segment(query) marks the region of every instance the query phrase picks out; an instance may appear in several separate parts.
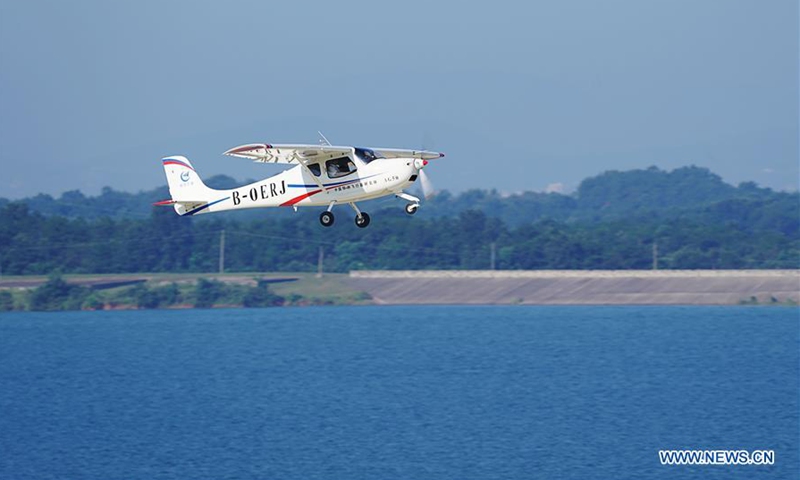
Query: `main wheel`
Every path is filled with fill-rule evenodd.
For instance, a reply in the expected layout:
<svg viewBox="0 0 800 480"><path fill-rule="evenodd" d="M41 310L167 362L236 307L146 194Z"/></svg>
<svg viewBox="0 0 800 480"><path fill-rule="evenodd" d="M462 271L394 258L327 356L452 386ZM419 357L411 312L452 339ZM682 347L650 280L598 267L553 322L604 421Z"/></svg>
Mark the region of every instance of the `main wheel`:
<svg viewBox="0 0 800 480"><path fill-rule="evenodd" d="M364 228L368 226L370 222L370 217L366 212L362 212L361 214L356 216L355 219L355 224L360 228Z"/></svg>
<svg viewBox="0 0 800 480"><path fill-rule="evenodd" d="M320 214L320 222L323 226L328 227L332 226L334 222L334 215L329 211L325 211Z"/></svg>
<svg viewBox="0 0 800 480"><path fill-rule="evenodd" d="M419 206L420 205L411 203L405 206L405 212L410 215L414 215L417 211L417 210Z"/></svg>

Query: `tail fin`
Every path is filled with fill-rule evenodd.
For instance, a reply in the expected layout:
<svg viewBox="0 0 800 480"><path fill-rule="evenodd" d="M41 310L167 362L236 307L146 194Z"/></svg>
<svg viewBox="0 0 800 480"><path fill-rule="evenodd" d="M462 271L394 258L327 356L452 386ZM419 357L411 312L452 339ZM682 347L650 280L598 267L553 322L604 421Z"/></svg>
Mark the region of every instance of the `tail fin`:
<svg viewBox="0 0 800 480"><path fill-rule="evenodd" d="M159 202L160 205L173 204L176 212L182 215L193 206L205 204L209 202L213 194L214 190L206 186L187 158L183 156L173 156L163 158L162 161L168 183L171 201Z"/></svg>
<svg viewBox="0 0 800 480"><path fill-rule="evenodd" d="M183 156L170 156L162 159L163 166L165 171L171 197L175 202L194 202L199 203L208 201L211 189L205 185L187 158Z"/></svg>

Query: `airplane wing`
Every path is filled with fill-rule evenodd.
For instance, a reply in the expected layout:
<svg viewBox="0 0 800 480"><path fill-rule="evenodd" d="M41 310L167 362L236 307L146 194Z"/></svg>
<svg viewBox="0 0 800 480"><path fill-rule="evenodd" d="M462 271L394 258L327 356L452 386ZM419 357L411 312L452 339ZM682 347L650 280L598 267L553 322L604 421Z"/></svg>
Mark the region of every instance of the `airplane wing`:
<svg viewBox="0 0 800 480"><path fill-rule="evenodd" d="M236 147L224 152L224 155L252 159L256 162L265 163L282 163L306 165L348 155L353 149L349 147L322 145L310 145L268 144L249 144Z"/></svg>
<svg viewBox="0 0 800 480"><path fill-rule="evenodd" d="M299 164L309 173L311 178L320 188L324 188L320 179L309 170L308 165L348 155L352 151L352 147L344 147L325 145L310 145L266 144L250 144L238 146L226 151L223 155L252 159L256 162L263 163L274 163Z"/></svg>
<svg viewBox="0 0 800 480"><path fill-rule="evenodd" d="M372 150L387 158L418 158L428 160L440 158L446 156L442 153L423 150L411 150L387 148L372 148Z"/></svg>

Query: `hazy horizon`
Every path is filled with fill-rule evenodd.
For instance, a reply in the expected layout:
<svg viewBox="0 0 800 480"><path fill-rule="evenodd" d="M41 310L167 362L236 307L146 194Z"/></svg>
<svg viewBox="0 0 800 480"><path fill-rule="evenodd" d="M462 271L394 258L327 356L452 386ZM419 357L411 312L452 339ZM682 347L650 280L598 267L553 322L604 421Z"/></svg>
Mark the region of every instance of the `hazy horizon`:
<svg viewBox="0 0 800 480"><path fill-rule="evenodd" d="M456 193L476 187L507 193L552 190L573 191L581 180L607 170L627 170L655 166L667 170L690 165L706 167L732 185L748 180L778 190L798 190L798 157L798 5L796 1L723 0L650 2L573 0L555 3L498 2L455 10L448 3L414 1L388 5L360 2L267 4L255 1L213 2L0 2L0 197L16 199L44 193L56 196L73 189L94 196L104 187L136 193L165 183L160 157L185 154L205 178L222 173L237 179L266 177L284 169L221 156L228 147L251 142L316 143L319 129L335 144L434 149L448 155L428 168L436 187Z"/></svg>

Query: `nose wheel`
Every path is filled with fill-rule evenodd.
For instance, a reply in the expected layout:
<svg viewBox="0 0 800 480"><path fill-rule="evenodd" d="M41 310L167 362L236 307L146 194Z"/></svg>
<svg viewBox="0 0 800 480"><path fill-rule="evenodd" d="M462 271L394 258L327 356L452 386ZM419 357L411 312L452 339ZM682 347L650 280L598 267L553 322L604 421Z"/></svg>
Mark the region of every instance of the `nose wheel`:
<svg viewBox="0 0 800 480"><path fill-rule="evenodd" d="M333 213L329 211L325 211L320 214L320 223L325 227L329 227L333 225L334 221L334 217Z"/></svg>
<svg viewBox="0 0 800 480"><path fill-rule="evenodd" d="M419 204L412 203L405 205L405 212L409 215L414 215L417 211L419 207Z"/></svg>
<svg viewBox="0 0 800 480"><path fill-rule="evenodd" d="M362 212L356 216L355 219L355 223L357 227L361 228L365 228L369 225L370 221L370 217L366 212Z"/></svg>

